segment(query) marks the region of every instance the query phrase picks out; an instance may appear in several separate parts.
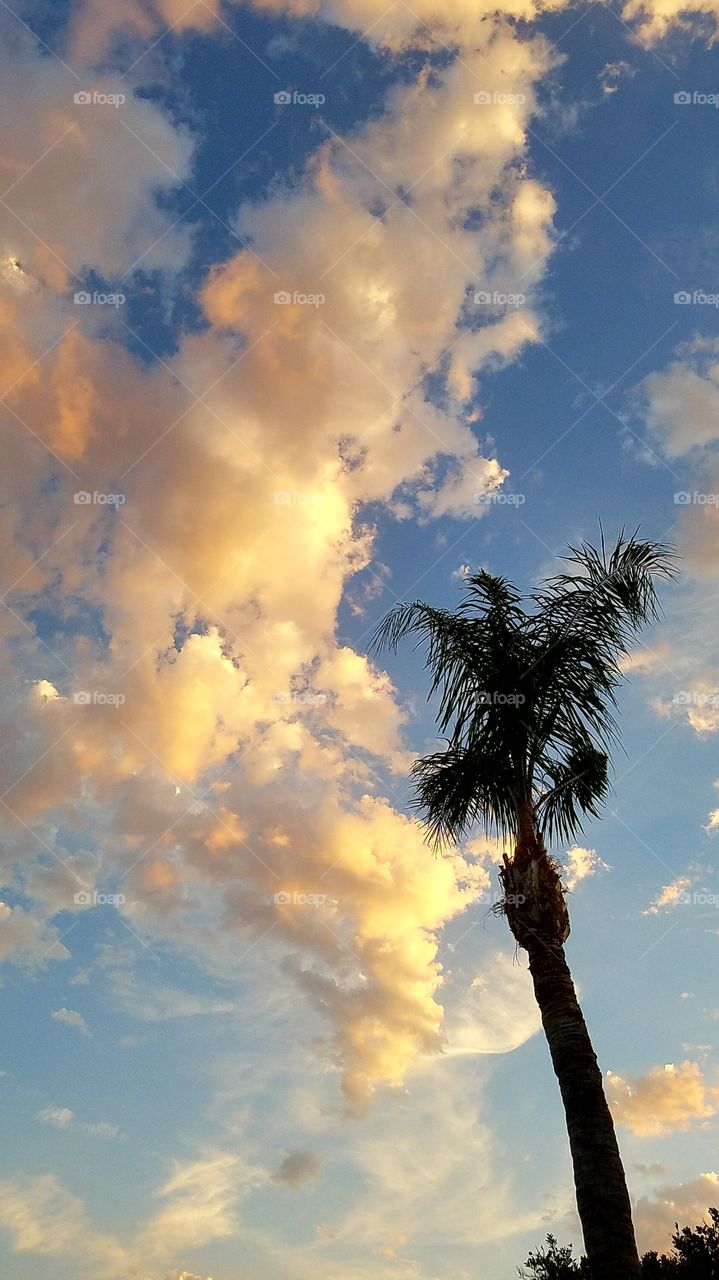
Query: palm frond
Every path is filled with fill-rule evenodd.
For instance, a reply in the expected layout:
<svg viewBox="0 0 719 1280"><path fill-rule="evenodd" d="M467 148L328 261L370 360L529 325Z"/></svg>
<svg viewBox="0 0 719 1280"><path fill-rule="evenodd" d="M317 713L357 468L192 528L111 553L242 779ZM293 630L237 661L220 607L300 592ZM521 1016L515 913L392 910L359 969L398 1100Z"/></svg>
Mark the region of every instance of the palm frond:
<svg viewBox="0 0 719 1280"><path fill-rule="evenodd" d="M549 838L567 839L580 830L583 816L597 813L609 790L609 749L617 735L616 692L623 677L620 664L640 628L660 615L655 581L675 576L671 547L621 534L609 552L602 537L599 549L585 543L568 551L569 571L555 575L526 599L507 580L482 571L466 579L463 597L455 613L417 601L395 606L376 630L372 650L395 649L410 634L424 650L431 677L429 698L438 697L437 726L447 741L446 750L420 758L413 767L417 807L435 844L459 838L476 822L510 836L518 833L520 809L529 802L535 807L539 830Z"/></svg>

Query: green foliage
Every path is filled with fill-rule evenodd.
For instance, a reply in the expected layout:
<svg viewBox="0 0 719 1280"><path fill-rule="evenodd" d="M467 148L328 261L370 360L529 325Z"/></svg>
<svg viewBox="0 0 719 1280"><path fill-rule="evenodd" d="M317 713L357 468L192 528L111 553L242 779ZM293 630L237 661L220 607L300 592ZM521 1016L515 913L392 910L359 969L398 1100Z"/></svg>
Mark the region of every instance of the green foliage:
<svg viewBox="0 0 719 1280"><path fill-rule="evenodd" d="M671 551L664 545L621 536L610 553L583 543L565 558L572 569L550 578L533 594L524 598L505 579L482 572L467 578L464 597L455 613L419 602L396 605L375 632L373 648L395 650L402 639L412 635L424 649L431 677L429 697L438 697L437 724L447 748L417 761L414 767L415 803L435 844L461 838L477 820L488 829L517 836L523 806L533 805L541 835L568 839L581 829L582 816L596 814L608 791L608 750L617 728L613 714L616 690L623 677L620 666L641 627L659 614L654 579L672 577Z"/></svg>
<svg viewBox="0 0 719 1280"><path fill-rule="evenodd" d="M547 1236L547 1248L530 1253L526 1264L527 1270L519 1268L519 1274L522 1280L568 1280L588 1276L585 1259L578 1261L574 1260L572 1246L559 1246L555 1238L551 1234Z"/></svg>
<svg viewBox="0 0 719 1280"><path fill-rule="evenodd" d="M709 1208L709 1219L692 1228L676 1226L672 1239L673 1247L669 1255L659 1255L655 1252L646 1253L642 1259L641 1280L719 1280L719 1209ZM525 1268L519 1268L518 1273L522 1280L582 1280L591 1276L585 1259L575 1260L571 1246L559 1247L554 1236L548 1235L546 1247L530 1253Z"/></svg>

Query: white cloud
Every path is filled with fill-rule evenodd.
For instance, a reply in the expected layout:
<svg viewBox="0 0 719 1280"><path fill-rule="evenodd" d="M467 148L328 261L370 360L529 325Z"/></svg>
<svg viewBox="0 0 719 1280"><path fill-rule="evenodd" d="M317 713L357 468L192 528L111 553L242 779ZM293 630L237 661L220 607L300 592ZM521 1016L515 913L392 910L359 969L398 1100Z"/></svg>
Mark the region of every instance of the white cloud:
<svg viewBox="0 0 719 1280"><path fill-rule="evenodd" d="M72 1110L68 1108L48 1107L37 1114L39 1120L56 1128L64 1129L70 1126L74 1118L74 1114Z"/></svg>
<svg viewBox="0 0 719 1280"><path fill-rule="evenodd" d="M71 1109L48 1106L38 1113L37 1119L56 1128L63 1130L76 1130L91 1136L107 1139L112 1139L119 1135L119 1127L105 1122L77 1122L74 1113Z"/></svg>
<svg viewBox="0 0 719 1280"><path fill-rule="evenodd" d="M85 1037L91 1037L92 1033L89 1028L82 1014L77 1011L68 1009L64 1007L51 1013L51 1018L67 1025L78 1029Z"/></svg>
<svg viewBox="0 0 719 1280"><path fill-rule="evenodd" d="M716 29L719 24L719 6L715 0L626 0L623 11L623 20L633 24L638 37L644 44L653 44L670 36L675 32L684 32L694 36L709 36L710 42L716 40Z"/></svg>
<svg viewBox="0 0 719 1280"><path fill-rule="evenodd" d="M682 902L693 882L691 877L679 876L673 881L663 887L650 905L644 910L643 915L658 915L662 910L673 907Z"/></svg>
<svg viewBox="0 0 719 1280"><path fill-rule="evenodd" d="M574 845L566 853L567 865L567 870L565 874L565 883L568 890L573 891L580 882L596 874L600 871L608 871L609 867L599 856L595 850L589 849Z"/></svg>

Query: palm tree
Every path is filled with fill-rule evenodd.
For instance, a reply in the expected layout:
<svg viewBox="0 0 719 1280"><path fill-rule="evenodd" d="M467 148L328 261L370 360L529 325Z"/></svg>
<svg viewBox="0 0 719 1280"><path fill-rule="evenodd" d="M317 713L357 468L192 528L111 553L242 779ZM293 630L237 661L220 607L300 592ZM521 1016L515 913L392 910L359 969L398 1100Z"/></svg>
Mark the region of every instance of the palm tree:
<svg viewBox="0 0 719 1280"><path fill-rule="evenodd" d="M535 992L565 1110L578 1209L593 1280L636 1280L640 1268L625 1177L601 1075L564 953L570 923L559 867L547 851L545 840L572 838L581 828L583 815L596 815L609 790L609 750L617 735L615 696L622 677L620 663L642 626L659 616L654 579L673 577L670 547L622 535L609 555L602 536L599 550L584 542L564 559L572 568L545 581L535 593L523 598L506 580L482 571L466 580L466 594L455 613L420 602L397 604L378 627L372 649L395 651L403 637L413 635L426 649L426 664L431 674L430 696L438 695L437 725L447 748L416 761L412 772L416 787L415 805L436 848L464 837L475 822L512 840L513 854L504 856L500 874L503 910L516 943L527 951Z"/></svg>

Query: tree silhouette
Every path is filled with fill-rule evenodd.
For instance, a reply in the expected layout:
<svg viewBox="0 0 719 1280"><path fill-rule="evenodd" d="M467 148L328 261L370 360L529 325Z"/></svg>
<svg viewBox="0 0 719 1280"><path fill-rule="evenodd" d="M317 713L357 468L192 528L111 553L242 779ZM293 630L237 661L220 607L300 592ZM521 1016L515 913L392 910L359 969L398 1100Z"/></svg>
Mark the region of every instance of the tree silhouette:
<svg viewBox="0 0 719 1280"><path fill-rule="evenodd" d="M644 1254L640 1266L641 1280L719 1280L719 1210L711 1207L708 1211L710 1222L704 1221L693 1228L675 1226L672 1252L668 1255L651 1252ZM578 1280L589 1275L587 1259L575 1260L571 1246L559 1246L553 1235L548 1235L546 1247L530 1253L524 1268L517 1269L522 1280Z"/></svg>
<svg viewBox="0 0 719 1280"><path fill-rule="evenodd" d="M446 742L445 749L415 762L416 807L435 846L459 840L478 822L514 841L513 855L505 855L500 873L504 912L516 942L525 949L565 1110L579 1212L591 1274L597 1280L636 1280L640 1273L626 1181L601 1076L564 953L570 922L558 865L548 854L544 839L569 838L581 829L582 816L597 814L608 790L609 749L618 732L614 714L616 691L623 677L619 664L641 628L659 614L654 579L672 577L671 552L666 546L621 535L611 552L587 544L569 549L568 570L549 579L525 598L506 580L483 571L466 579L465 595L455 613L420 602L397 604L378 627L372 647L395 651L403 637L412 636L424 647L431 680L429 697L438 696L437 725Z"/></svg>

